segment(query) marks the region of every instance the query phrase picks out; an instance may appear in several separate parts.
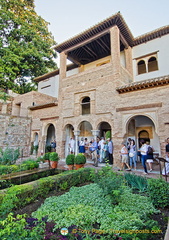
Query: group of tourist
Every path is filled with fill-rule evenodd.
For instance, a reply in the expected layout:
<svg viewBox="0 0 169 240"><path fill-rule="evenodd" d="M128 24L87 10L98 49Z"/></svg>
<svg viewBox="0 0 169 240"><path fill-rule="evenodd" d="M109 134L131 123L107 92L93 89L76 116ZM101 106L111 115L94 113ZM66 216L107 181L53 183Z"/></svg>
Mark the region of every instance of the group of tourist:
<svg viewBox="0 0 169 240"><path fill-rule="evenodd" d="M121 148L120 152L121 158L121 169L119 170L124 170L125 166L128 168L125 170L131 171L131 170L134 165L134 170L136 170L137 166L137 157L139 156L143 167L144 169L144 174L148 174L146 163L148 164L150 173L153 169L153 154L154 150L153 146L150 145L150 143L143 140L139 141L141 146L139 150L136 149L136 145L134 139L128 138L128 140L127 144L123 142ZM87 138L80 138L82 139L78 142L79 152L79 153L83 153L86 157L90 157L94 162L94 166L98 166L98 162L102 163L106 162L112 165L113 163L113 143L111 139L109 137L106 141L103 136L102 138L97 137L97 140L92 139L90 142ZM169 138L167 138L166 153L166 162L167 160L165 167L166 171L164 168L162 174L164 175L169 173ZM75 141L73 137L72 137L69 142L69 152L75 154Z"/></svg>
<svg viewBox="0 0 169 240"><path fill-rule="evenodd" d="M130 171L132 169L132 165L134 165L134 170L136 170L137 158L138 154L140 156L142 164L144 169L144 173L147 174L147 171L146 160L148 164L150 169L149 168L150 173L152 171L153 155L154 150L152 146L151 146L149 142L146 142L143 140L140 142L141 146L139 150L136 150L136 147L135 142L133 139L129 138L127 144L123 143L122 142L121 155L121 170L123 170L126 164L128 170Z"/></svg>
<svg viewBox="0 0 169 240"><path fill-rule="evenodd" d="M106 162L112 165L113 163L113 143L111 139L109 138L106 140L105 141L104 137L99 138L98 136L96 141L93 137L91 141L90 140L89 142L87 138L80 138L82 139L78 142L79 152L79 153L83 153L86 157L90 157L94 162L94 164L97 168L99 162L101 163ZM69 142L69 152L74 154L75 152L75 141L73 137L72 137Z"/></svg>
<svg viewBox="0 0 169 240"><path fill-rule="evenodd" d="M148 173L146 163L148 164L150 173L153 169L153 161L154 157L153 156L154 148L150 144L148 141L141 140L140 143L141 146L139 150L136 150L136 147L135 142L133 139L129 138L127 144L123 143L122 142L122 147L120 152L121 156L121 169L119 170L123 170L126 165L127 169L125 170L131 171L132 167L133 164L136 171L137 157L138 156L139 156L143 167L144 169L144 174L146 174ZM169 174L169 138L167 138L166 151L166 159L165 168L163 168L162 174L165 175L165 174Z"/></svg>

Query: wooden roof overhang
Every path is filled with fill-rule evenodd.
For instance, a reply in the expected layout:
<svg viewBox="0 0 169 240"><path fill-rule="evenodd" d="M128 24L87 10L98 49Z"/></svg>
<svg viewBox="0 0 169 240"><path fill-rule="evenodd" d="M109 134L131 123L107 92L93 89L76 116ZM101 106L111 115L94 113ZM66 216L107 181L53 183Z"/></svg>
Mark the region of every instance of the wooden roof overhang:
<svg viewBox="0 0 169 240"><path fill-rule="evenodd" d="M110 30L113 26L117 25L120 31L120 47L122 51L125 47L131 46L133 45L133 41L134 39L128 27L121 14L118 11L118 13L114 15L92 27L70 39L54 47L55 50L60 53L64 51L67 55L67 58L71 61L78 65L83 65L104 57L110 55Z"/></svg>
<svg viewBox="0 0 169 240"><path fill-rule="evenodd" d="M156 38L161 37L167 34L169 34L169 25L162 27L157 29L153 31L140 36L134 39L133 46L135 46L146 42L152 40Z"/></svg>
<svg viewBox="0 0 169 240"><path fill-rule="evenodd" d="M136 82L131 83L131 84L116 88L116 91L120 93L118 94L126 93L130 92L135 91L151 88L162 86L169 85L169 75L165 76L157 78L147 80Z"/></svg>

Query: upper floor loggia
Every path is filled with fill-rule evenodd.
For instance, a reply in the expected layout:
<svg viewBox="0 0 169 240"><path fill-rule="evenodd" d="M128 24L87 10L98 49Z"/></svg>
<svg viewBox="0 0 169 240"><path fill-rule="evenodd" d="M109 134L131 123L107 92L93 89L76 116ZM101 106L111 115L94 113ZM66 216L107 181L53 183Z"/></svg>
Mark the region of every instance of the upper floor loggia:
<svg viewBox="0 0 169 240"><path fill-rule="evenodd" d="M136 38L134 38L120 12L117 13L83 32L54 47L56 51L60 54L60 69L59 69L34 79L39 82L38 91L44 93L57 97L59 86L59 81L80 74L87 74L92 71L98 71L104 65L111 65L113 72L116 73L124 70L128 77L129 82L141 81L162 76L169 75L169 52L168 48L169 36L169 25L148 33ZM71 61L71 64L67 65L67 60Z"/></svg>

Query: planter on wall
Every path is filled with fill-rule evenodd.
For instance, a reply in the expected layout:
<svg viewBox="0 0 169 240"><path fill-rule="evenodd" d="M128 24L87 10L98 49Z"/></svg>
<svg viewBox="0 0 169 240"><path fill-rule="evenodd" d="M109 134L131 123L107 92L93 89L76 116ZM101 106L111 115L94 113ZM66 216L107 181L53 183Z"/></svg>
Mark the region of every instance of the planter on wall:
<svg viewBox="0 0 169 240"><path fill-rule="evenodd" d="M83 168L84 166L84 164L76 164L75 166L77 171L79 168Z"/></svg>
<svg viewBox="0 0 169 240"><path fill-rule="evenodd" d="M51 168L57 168L58 162L56 161L50 161L50 164Z"/></svg>
<svg viewBox="0 0 169 240"><path fill-rule="evenodd" d="M74 165L67 165L69 170L74 170Z"/></svg>

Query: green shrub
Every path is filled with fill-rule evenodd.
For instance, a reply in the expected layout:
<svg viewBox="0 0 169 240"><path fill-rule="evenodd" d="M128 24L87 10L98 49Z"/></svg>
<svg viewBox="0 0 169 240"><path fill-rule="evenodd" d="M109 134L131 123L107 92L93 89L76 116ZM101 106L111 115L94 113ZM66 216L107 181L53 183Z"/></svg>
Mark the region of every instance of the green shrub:
<svg viewBox="0 0 169 240"><path fill-rule="evenodd" d="M40 167L39 166L39 163L32 159L28 159L28 160L23 161L21 165L20 163L20 169L21 171L30 170L36 168Z"/></svg>
<svg viewBox="0 0 169 240"><path fill-rule="evenodd" d="M112 206L108 198L105 197L101 188L96 184L92 184L81 187L72 187L69 192L62 195L58 197L51 197L46 199L44 204L35 212L32 215L40 220L44 217L48 215L48 221L55 221L57 224L57 228L64 226L68 227L72 225L83 226L83 227L92 226L92 224L97 223L101 224L103 218L109 214L112 210Z"/></svg>
<svg viewBox="0 0 169 240"><path fill-rule="evenodd" d="M133 174L134 173L130 174L131 173L125 173L124 176L126 181L129 186L135 190L138 190L140 192L145 192L147 189L147 178Z"/></svg>
<svg viewBox="0 0 169 240"><path fill-rule="evenodd" d="M47 145L45 148L46 152L51 152L51 145Z"/></svg>
<svg viewBox="0 0 169 240"><path fill-rule="evenodd" d="M80 153L76 155L75 158L74 163L77 164L85 164L86 162L86 158L84 154Z"/></svg>
<svg viewBox="0 0 169 240"><path fill-rule="evenodd" d="M41 163L39 162L44 162L43 156L39 156L36 161L36 162Z"/></svg>
<svg viewBox="0 0 169 240"><path fill-rule="evenodd" d="M147 187L148 194L150 197L154 205L154 206L163 208L168 207L169 207L169 183L168 183L162 179L148 179L148 189Z"/></svg>
<svg viewBox="0 0 169 240"><path fill-rule="evenodd" d="M54 190L59 191L60 187L63 189L64 188L69 188L78 184L83 183L87 181L91 181L91 172L95 171L92 169L88 168L84 168L77 171L66 171L60 174L55 175L53 176L45 177L35 181L28 185L25 184L17 186L13 186L9 188L5 191L2 192L5 194L0 194L0 214L1 216L5 216L14 209L18 209L34 201L39 197L41 197L45 198L49 192Z"/></svg>
<svg viewBox="0 0 169 240"><path fill-rule="evenodd" d="M157 222L151 220L151 214L159 212L153 206L148 197L137 195L139 194L133 194L130 188L122 185L122 190L119 199L118 205L113 205L110 200L109 196L105 196L103 189L96 184L92 184L81 187L72 187L70 191L58 197L51 197L46 199L44 203L37 211L31 215L41 220L46 216L48 222L54 221L56 223L55 230L60 227L64 226L68 227L72 225L76 225L79 229L88 229L90 233L97 225L97 231L103 231L102 235L103 239L116 239L118 238L113 238L114 234L111 230L122 231L127 230L131 232L127 233L121 233L118 235L125 239L129 240L134 239L149 239L149 234L143 234L135 233L131 234L132 231L143 229L150 229L158 228ZM103 234L104 232L106 236Z"/></svg>
<svg viewBox="0 0 169 240"><path fill-rule="evenodd" d="M6 174L10 173L10 167L6 165L0 165L0 175Z"/></svg>
<svg viewBox="0 0 169 240"><path fill-rule="evenodd" d="M156 210L155 208L148 197L139 195L140 194L133 194L131 189L127 186L122 186L121 192L118 196L118 204L115 205L113 210L109 215L106 220L106 222L103 218L102 225L102 229L106 230L115 229L120 231L125 229L129 231L134 232L134 230L146 229L150 230L155 227L158 228L158 223L152 220L151 219L151 214L156 214L160 212L161 211ZM149 234L142 234L132 233L134 234L127 233L129 234L125 233L121 235L123 239L149 239ZM137 236L138 238L135 237Z"/></svg>
<svg viewBox="0 0 169 240"><path fill-rule="evenodd" d="M58 153L54 152L51 152L49 155L49 160L52 161L57 161L58 163L59 159Z"/></svg>
<svg viewBox="0 0 169 240"><path fill-rule="evenodd" d="M124 183L124 178L122 175L118 175L118 174L113 172L111 168L112 167L107 166L103 168L101 168L103 169L96 174L95 173L94 182L96 183L101 187L105 195L110 195L111 197L111 201L115 204L117 204L118 200L118 195L119 195L121 191L121 187ZM114 190L117 190L115 193Z"/></svg>
<svg viewBox="0 0 169 240"><path fill-rule="evenodd" d="M12 240L14 239L23 240L27 239L32 240L40 240L44 238L42 236L43 232L42 223L41 226L34 224L34 226L27 228L28 223L27 223L24 215L17 215L15 218L11 212L6 219L1 221L0 222L0 230L1 228L0 235L0 239L5 240Z"/></svg>
<svg viewBox="0 0 169 240"><path fill-rule="evenodd" d="M49 160L50 152L48 152L44 154L43 159L45 160Z"/></svg>
<svg viewBox="0 0 169 240"><path fill-rule="evenodd" d="M111 138L111 131L106 131L106 139Z"/></svg>
<svg viewBox="0 0 169 240"><path fill-rule="evenodd" d="M66 164L69 165L74 165L75 155L73 154L69 154L66 158Z"/></svg>
<svg viewBox="0 0 169 240"><path fill-rule="evenodd" d="M4 150L1 149L0 160L0 164L9 165L11 165L15 163L18 158L20 154L19 151L19 147L18 149L8 148L8 147Z"/></svg>
<svg viewBox="0 0 169 240"><path fill-rule="evenodd" d="M11 166L7 165L0 165L0 175L9 174L10 173L19 171L19 166L17 165L9 165Z"/></svg>

